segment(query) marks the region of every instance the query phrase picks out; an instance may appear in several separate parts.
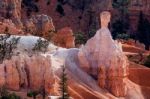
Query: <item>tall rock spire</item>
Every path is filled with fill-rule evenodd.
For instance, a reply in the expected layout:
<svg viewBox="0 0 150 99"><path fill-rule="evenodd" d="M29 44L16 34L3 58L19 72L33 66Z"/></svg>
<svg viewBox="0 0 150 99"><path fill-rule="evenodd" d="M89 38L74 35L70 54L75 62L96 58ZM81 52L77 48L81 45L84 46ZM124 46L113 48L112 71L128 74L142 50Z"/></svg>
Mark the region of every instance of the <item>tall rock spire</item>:
<svg viewBox="0 0 150 99"><path fill-rule="evenodd" d="M101 24L101 29L99 29L96 33L96 35L86 42L85 46L81 47L80 52L79 50L78 56L81 68L90 74L97 77L98 78L98 82L100 87L105 88L109 91L116 96L125 96L126 92L126 87L124 81L128 74L128 62L126 57L123 52L120 44L112 39L111 34L108 28L108 24L110 21L111 16L109 12L105 11L100 14Z"/></svg>

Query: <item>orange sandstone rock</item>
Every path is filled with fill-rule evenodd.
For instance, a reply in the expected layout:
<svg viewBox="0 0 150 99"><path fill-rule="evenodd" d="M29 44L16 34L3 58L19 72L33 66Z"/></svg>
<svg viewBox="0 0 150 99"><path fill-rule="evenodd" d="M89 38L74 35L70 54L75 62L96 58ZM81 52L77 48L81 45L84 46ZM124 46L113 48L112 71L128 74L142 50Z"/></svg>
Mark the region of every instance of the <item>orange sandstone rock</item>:
<svg viewBox="0 0 150 99"><path fill-rule="evenodd" d="M56 33L58 34L55 34L53 38L52 39L52 40L56 45L67 48L71 48L75 47L75 41L74 43L75 38L74 38L72 29L68 27L64 27L66 28L63 28Z"/></svg>

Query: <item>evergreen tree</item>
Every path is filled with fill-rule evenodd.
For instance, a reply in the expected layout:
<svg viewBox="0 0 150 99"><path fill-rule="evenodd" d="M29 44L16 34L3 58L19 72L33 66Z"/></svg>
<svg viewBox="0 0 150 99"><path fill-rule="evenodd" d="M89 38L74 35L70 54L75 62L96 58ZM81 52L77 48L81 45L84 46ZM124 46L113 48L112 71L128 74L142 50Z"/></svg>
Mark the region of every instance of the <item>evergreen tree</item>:
<svg viewBox="0 0 150 99"><path fill-rule="evenodd" d="M37 43L35 45L32 50L36 52L44 52L45 53L47 51L49 43L49 41L48 41L44 39L44 40L41 38L40 37L37 41Z"/></svg>
<svg viewBox="0 0 150 99"><path fill-rule="evenodd" d="M112 34L114 39L116 39L118 33L119 34L127 33L129 28L129 18L128 9L130 1L131 0L113 0L112 4L113 8L117 10L118 11L117 15L114 15L118 17L116 19L114 18L116 20L113 20L112 27Z"/></svg>
<svg viewBox="0 0 150 99"><path fill-rule="evenodd" d="M37 99L36 98L39 93L38 91L31 91L27 93L28 98L29 97L33 97L33 99Z"/></svg>
<svg viewBox="0 0 150 99"><path fill-rule="evenodd" d="M56 10L60 15L65 16L64 8L63 7L61 3L58 3L56 9Z"/></svg>
<svg viewBox="0 0 150 99"><path fill-rule="evenodd" d="M61 98L59 99L69 99L68 89L67 80L67 74L65 72L65 66L62 66L62 72L60 86Z"/></svg>
<svg viewBox="0 0 150 99"><path fill-rule="evenodd" d="M7 89L6 86L2 86L2 88L0 88L0 99L20 99L22 98L14 93L10 93Z"/></svg>
<svg viewBox="0 0 150 99"><path fill-rule="evenodd" d="M149 35L150 31L150 21L149 23L148 19L144 18L144 16L142 12L140 12L138 26L138 31L136 32L138 32L137 36L138 40L142 43L144 43L146 51L147 50L149 50L150 42L150 33Z"/></svg>
<svg viewBox="0 0 150 99"><path fill-rule="evenodd" d="M84 33L80 32L78 32L74 34L75 36L75 44L78 45L85 44L87 40L87 38Z"/></svg>
<svg viewBox="0 0 150 99"><path fill-rule="evenodd" d="M10 37L12 35L8 34L5 34L7 35L1 35L0 38L0 63L1 63L6 59L11 59L12 55L13 55L13 51L17 46L18 40L19 42L20 37L11 37L11 40Z"/></svg>

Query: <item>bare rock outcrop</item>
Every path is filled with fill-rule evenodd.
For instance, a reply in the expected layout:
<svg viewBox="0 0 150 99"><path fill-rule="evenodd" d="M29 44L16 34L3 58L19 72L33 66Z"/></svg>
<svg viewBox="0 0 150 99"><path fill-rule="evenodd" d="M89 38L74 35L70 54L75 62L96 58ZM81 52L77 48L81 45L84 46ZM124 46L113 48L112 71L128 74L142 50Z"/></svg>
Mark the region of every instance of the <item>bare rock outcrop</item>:
<svg viewBox="0 0 150 99"><path fill-rule="evenodd" d="M32 90L41 90L45 89L45 91L49 93L52 87L52 85L54 81L52 72L51 68L51 64L50 57L47 56L47 57L40 55L34 55L31 57L30 57L26 55L20 55L18 56L13 56L11 60L5 60L0 66L0 73L1 75L0 86L6 85L7 88L13 90L19 90L21 88L28 88Z"/></svg>
<svg viewBox="0 0 150 99"><path fill-rule="evenodd" d="M75 37L73 36L73 32L71 28L70 27L66 27L61 29L52 37L52 41L57 45L61 47L67 48L71 48L75 47Z"/></svg>
<svg viewBox="0 0 150 99"><path fill-rule="evenodd" d="M7 19L3 19L2 23L1 21L0 24L0 33L4 33L3 34L7 32L13 35L15 34L16 35L22 35L25 33L20 29L18 29L16 25L11 21L13 20Z"/></svg>
<svg viewBox="0 0 150 99"><path fill-rule="evenodd" d="M50 31L55 31L55 28L52 21L52 18L46 15L42 14L43 15L37 15L33 16L28 20L25 21L25 24L26 32L31 33L31 34L40 36L45 37L49 36L48 33L52 32Z"/></svg>
<svg viewBox="0 0 150 99"><path fill-rule="evenodd" d="M22 28L22 24L20 18L21 20L21 4L22 0L1 0L0 5L0 17L4 17L5 18L10 19L14 22L12 23L16 23L15 24L18 28Z"/></svg>
<svg viewBox="0 0 150 99"><path fill-rule="evenodd" d="M108 12L102 12L101 15L101 29L99 29L94 37L87 41L87 42L80 50L78 54L78 56L81 68L82 68L87 72L92 75L98 77L98 82L100 87L105 88L110 91L110 92L116 96L125 96L126 94L126 88L125 84L124 79L127 78L128 72L128 62L126 56L124 55L120 44L114 41L111 36L109 29L107 27L110 20L110 13Z"/></svg>

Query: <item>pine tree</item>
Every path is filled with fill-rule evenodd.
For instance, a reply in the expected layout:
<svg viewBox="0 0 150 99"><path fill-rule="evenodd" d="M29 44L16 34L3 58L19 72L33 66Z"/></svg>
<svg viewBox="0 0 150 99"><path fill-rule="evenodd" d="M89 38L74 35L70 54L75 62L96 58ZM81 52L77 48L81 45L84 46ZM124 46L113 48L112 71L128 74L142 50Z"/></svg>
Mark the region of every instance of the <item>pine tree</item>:
<svg viewBox="0 0 150 99"><path fill-rule="evenodd" d="M44 40L41 38L40 37L37 41L37 44L36 42L32 50L36 52L44 52L44 54L47 50L49 43L49 41L48 41L44 39Z"/></svg>
<svg viewBox="0 0 150 99"><path fill-rule="evenodd" d="M113 20L112 27L112 34L114 39L116 39L118 33L119 34L127 33L127 32L129 28L129 18L128 9L130 1L131 0L113 0L112 4L113 8L117 10L118 11L117 15L114 16L119 16L115 19L114 17L115 20Z"/></svg>
<svg viewBox="0 0 150 99"><path fill-rule="evenodd" d="M27 93L28 98L29 97L33 97L33 99L37 99L36 98L39 93L38 91L31 91Z"/></svg>
<svg viewBox="0 0 150 99"><path fill-rule="evenodd" d="M67 74L65 72L65 66L62 66L62 72L60 86L61 98L59 99L69 99L68 89L67 80Z"/></svg>
<svg viewBox="0 0 150 99"><path fill-rule="evenodd" d="M61 16L65 16L65 14L63 6L61 3L58 3L56 9L56 10Z"/></svg>
<svg viewBox="0 0 150 99"><path fill-rule="evenodd" d="M20 37L11 37L12 36L11 35L7 33L6 35L0 35L0 63L1 63L6 59L11 59L11 58L13 54L13 51L16 47L17 49L17 44L20 38ZM10 36L11 38L11 39L10 41Z"/></svg>
<svg viewBox="0 0 150 99"><path fill-rule="evenodd" d="M146 51L147 50L149 50L150 42L150 33L149 35L150 31L150 21L149 23L148 19L144 18L143 12L140 12L138 26L138 31L137 29L138 35L137 33L138 40L142 43L144 43Z"/></svg>

